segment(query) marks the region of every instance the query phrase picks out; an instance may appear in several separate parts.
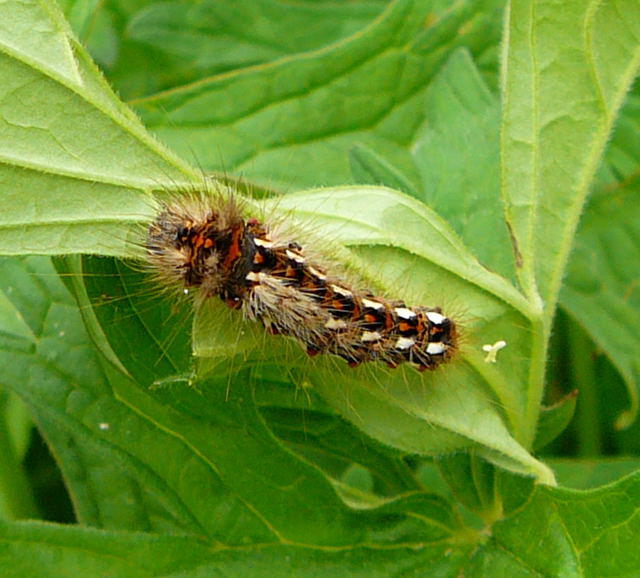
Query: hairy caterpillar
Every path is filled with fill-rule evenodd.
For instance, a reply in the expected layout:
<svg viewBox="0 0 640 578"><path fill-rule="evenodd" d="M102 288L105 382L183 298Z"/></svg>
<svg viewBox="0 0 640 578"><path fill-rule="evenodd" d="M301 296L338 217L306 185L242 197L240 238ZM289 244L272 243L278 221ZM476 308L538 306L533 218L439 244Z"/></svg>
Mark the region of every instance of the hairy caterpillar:
<svg viewBox="0 0 640 578"><path fill-rule="evenodd" d="M457 346L457 326L436 307L408 307L403 301L391 301L351 285L322 266L307 259L302 245L290 238L281 238L277 231L255 218L245 218L242 206L234 196L193 192L164 202L158 214L148 227L145 247L150 266L162 282L178 285L186 294L194 290L200 300L218 296L231 308L241 310L246 319L260 322L269 332L293 337L312 355L327 353L344 358L352 368L364 362L381 361L393 368L408 361L420 370L434 369L453 355Z"/></svg>

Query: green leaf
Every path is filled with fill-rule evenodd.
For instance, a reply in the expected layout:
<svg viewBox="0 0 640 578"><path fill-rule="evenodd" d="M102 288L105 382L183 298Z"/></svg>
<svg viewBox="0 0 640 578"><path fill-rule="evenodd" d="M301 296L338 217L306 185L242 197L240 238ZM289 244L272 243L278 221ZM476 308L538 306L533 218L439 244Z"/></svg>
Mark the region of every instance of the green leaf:
<svg viewBox="0 0 640 578"><path fill-rule="evenodd" d="M541 410L534 446L538 450L542 448L551 442L566 429L574 415L577 401L578 391L576 389L551 406L543 406Z"/></svg>
<svg viewBox="0 0 640 578"><path fill-rule="evenodd" d="M499 155L500 105L498 99L488 89L469 53L463 50L456 50L438 73L426 92L425 112L426 118L416 135L412 152L421 183L420 199L446 219L484 265L510 279L515 279L514 261L499 190Z"/></svg>
<svg viewBox="0 0 640 578"><path fill-rule="evenodd" d="M429 545L413 548L405 545L392 548L376 548L365 545L333 550L272 543L234 548L214 547L188 537L125 532L109 532L37 523L0 523L0 538L5 546L0 551L0 565L9 571L9 577L39 576L50 578L59 578L77 575L135 578L176 575L188 577L223 575L249 575L253 577L325 576L334 573L342 575L381 578L391 575L419 575L427 567L433 576L455 576L461 562L461 553L449 551L447 545Z"/></svg>
<svg viewBox="0 0 640 578"><path fill-rule="evenodd" d="M423 488L416 478L412 469L396 452L381 445L377 447L370 440L364 441L364 436L357 428L352 426L327 409L316 409L320 402L314 398L312 402L306 401L298 408L283 407L287 400L291 401L290 396L274 396L267 381L260 379L260 388L256 390L256 398L264 398L262 402L258 399L263 417L272 431L294 451L320 467L330 476L347 484L351 484L355 472L370 483L369 488L359 488L366 492L390 496ZM278 386L281 390L285 384L279 382ZM311 397L314 393L310 391L306 393Z"/></svg>
<svg viewBox="0 0 640 578"><path fill-rule="evenodd" d="M594 490L580 492L558 488L538 487L531 498L512 517L497 524L488 540L466 561L467 551L450 551L446 545L429 545L413 549L403 545L383 549L358 546L331 550L273 543L237 548L214 548L188 537L119 532L108 532L38 523L0 523L0 533L5 546L0 552L0 563L16 576L38 575L55 576L83 573L120 576L144 576L178 572L185 576L207 574L215 570L233 574L250 572L256 576L318 575L332 571L357 576L385 576L399 573L421 575L428 569L430 575L456 576L463 570L466 576L529 576L533 575L602 577L606 576L633 575L639 563L635 542L638 531L635 514L640 504L639 476L636 474L613 484ZM56 565L47 564L51 557L55 557Z"/></svg>
<svg viewBox="0 0 640 578"><path fill-rule="evenodd" d="M98 0L61 0L60 4L63 8L71 26L79 39L89 51L96 62L103 67L113 67L119 56L120 48L114 15L111 10L105 7L105 3Z"/></svg>
<svg viewBox="0 0 640 578"><path fill-rule="evenodd" d="M577 459L569 458L551 458L547 461L556 474L560 485L567 488L583 490L595 488L617 482L622 478L640 470L640 460L635 457L603 457L596 458Z"/></svg>
<svg viewBox="0 0 640 578"><path fill-rule="evenodd" d="M246 5L232 0L192 3L176 2L119 2L77 1L65 0L65 12L77 35L98 62L107 69L110 80L124 99L136 98L238 68L257 65L294 54L314 50L357 32L379 14L385 3L380 0L357 1L341 4L325 1L283 5L266 0L257 0Z"/></svg>
<svg viewBox="0 0 640 578"><path fill-rule="evenodd" d="M366 432L382 442L405 451L431 455L478 446L488 459L512 470L550 480L550 472L524 451L515 441L507 428L518 429L525 396L514 380L517 373L526 376L526 368L519 367L527 353L518 353L518 347L528 347L513 329L526 324L527 305L508 283L481 267L467 251L446 224L422 205L387 189L375 188L344 188L295 194L266 204L264 212L286 214L291 225L311 220L314 233L356 249L358 268L396 298L405 298L411 303L442 304L447 312L448 295L444 290L456 284L455 299L463 299L474 308L474 320L461 320L467 346L461 352L459 362L432 374L421 376L412 369L403 368L393 373L377 367L375 377L368 368L350 371L340 380L335 380L337 368L333 359L310 364L301 353L294 357L274 348L278 342L274 337L268 351L264 353L262 331L236 329L240 318L222 307L197 312L195 322L195 354L209 356L236 349L239 341L252 351L252 359L283 359L302 370L334 408ZM497 371L485 363L479 339L494 341L507 338L513 349L511 355L506 353ZM128 354L127 339L110 338L122 343L120 360L139 358L140 342L135 339L135 354ZM163 343L161 324L154 324L147 315L138 325L147 328L157 325L157 336L151 331L151 343ZM215 371L230 372L247 361L229 361ZM149 369L126 366L132 372L149 376ZM182 375L188 368L176 366L173 374ZM492 389L499 406L486 394L487 388ZM95 293L118 293L103 287ZM163 352L162 359L171 360L171 352ZM341 380L349 384L347 396ZM459 403L459 395L465 395L465 404Z"/></svg>
<svg viewBox="0 0 640 578"><path fill-rule="evenodd" d="M18 460L22 460L27 450L33 425L27 409L15 394L0 386L0 430L4 432L3 443L7 446L6 455L14 455ZM0 292L0 318L2 322L2 334L0 338L7 345L13 340L28 339L31 331L22 318L14 315L13 304L4 292Z"/></svg>
<svg viewBox="0 0 640 578"><path fill-rule="evenodd" d="M5 382L27 402L56 451L70 488L79 517L83 522L107 528L131 528L188 533L230 545L287 540L316 545L354 545L373 540L391 545L456 539L461 529L448 501L415 488L386 500L372 495L359 504L346 503L328 475L285 447L267 427L254 400L253 383L246 371L235 376L211 375L198 381L196 389L180 384L148 390L149 371L158 355L145 353L156 335L141 333L135 337L137 355L149 361L135 371L143 383L137 383L97 358L62 286L45 260L31 259L26 268L13 260L5 260L1 278L8 288L19 281L24 290L20 293L6 292L19 315L28 315L33 334L20 351L0 349L0 363L12 369L4 371ZM115 350L126 363L125 341L113 340ZM123 329L123 318L114 320L116 328Z"/></svg>
<svg viewBox="0 0 640 578"><path fill-rule="evenodd" d="M417 130L425 118L424 92L441 64L457 46L469 46L479 54L489 45L498 41L494 24L500 21L502 2L490 0L481 2L465 1L441 6L417 0L398 0L389 4L376 20L357 34L316 51L298 54L262 66L236 70L233 74L219 75L132 103L147 125L173 149L210 170L230 170L283 190L323 185L342 185L351 181L348 153L356 143L364 145L414 177L415 169L410 150Z"/></svg>
<svg viewBox="0 0 640 578"><path fill-rule="evenodd" d="M383 185L403 191L423 201L447 220L483 264L511 279L515 279L514 259L499 192L499 126L500 108L498 99L490 93L468 51L458 48L433 79L425 93L424 120L413 135L411 148L412 166L404 169L393 155L382 156L360 143L349 153L355 181Z"/></svg>
<svg viewBox="0 0 640 578"><path fill-rule="evenodd" d="M368 370L350 370L343 378L348 384L348 396L341 381L335 379L337 369L333 360L311 365L301 351L294 363L305 373L332 406L376 439L406 451L430 454L482 444L488 457L513 470L548 479L548 471L519 447L510 436L492 402L485 394L483 380L469 369L461 368L445 380L420 375L411 369L392 375L378 368L377 387L372 387ZM92 292L98 295L130 295L124 302L118 298L112 303L99 303L96 311L108 333L107 337L118 358L137 379L146 384L171 384L184 388L184 376L191 370L183 354L177 357L173 353L176 344L188 342L188 338L175 333L176 325L162 320L168 312L167 305L155 306L144 295L136 297L137 290L126 289L126 285L134 286L130 273L104 270L107 283L99 283ZM220 322L211 324L208 315L196 315L196 323L201 325L199 332L206 346L205 355L212 350L234 349L238 339L221 330ZM223 391L231 391L235 372L263 353L261 331L253 337L253 348L260 347L249 359L238 360L229 357L204 375L217 374L224 384ZM277 338L273 338L267 357L282 363L283 351L273 349ZM459 393L453 385L457 382L464 387L468 400L465 406L458 403ZM230 331L239 334L239 318L236 312L236 319L229 318ZM283 371L291 370L294 359L285 353ZM142 361L146 359L161 359L150 368ZM94 268L89 279L98 282ZM123 290L114 286L124 282ZM514 392L499 392L507 397ZM82 301L83 307L90 306L88 301ZM392 196L388 201L396 206ZM423 399L427 392L430 400Z"/></svg>
<svg viewBox="0 0 640 578"><path fill-rule="evenodd" d="M640 475L636 473L611 485L588 491L574 491L561 488L538 487L535 493L519 512L494 526L492 535L484 546L475 553L471 567L466 569L465 576L508 576L515 577L536 575L577 577L634 576L640 564L640 555L636 546L640 529L637 513L640 506Z"/></svg>
<svg viewBox="0 0 640 578"><path fill-rule="evenodd" d="M481 515L488 522L492 522L497 510L495 502L496 492L494 485L494 469L486 462L471 454L456 454L437 458L436 463L442 477L447 483L456 499L467 508Z"/></svg>
<svg viewBox="0 0 640 578"><path fill-rule="evenodd" d="M340 40L357 32L379 13L384 6L381 1L354 2L342 4L317 2L295 5L283 5L263 0L246 4L228 1L185 5L180 2L167 2L151 4L132 14L127 26L126 42L145 46L148 57L155 57L162 66L152 70L162 83L158 88L168 88L231 70L257 65L298 53L314 50Z"/></svg>
<svg viewBox="0 0 640 578"><path fill-rule="evenodd" d="M411 370L394 373L379 370L378 387L368 385L372 377L366 369L350 372L349 396L345 396L331 374L331 367L311 378L334 407L377 439L406 451L431 454L467 447L470 442L487 446L492 460L496 460L494 450L526 464L523 470L545 477L545 469L536 465L513 445L507 432L498 425L503 419L483 393L486 387L490 387L507 415L507 422L518 435L519 413L525 402L522 389L517 386L516 375L526 376L526 367L519 366L526 357L527 342L521 342L513 328L527 322L527 306L512 286L480 265L445 223L423 205L386 189L356 187L291 194L272 203L294 221L311 221L314 233L352 248L360 258L358 266L369 278L386 281L385 291L408 302L443 306L445 313L454 305L449 290L473 312L473 319L460 319L467 345L460 353L470 365L458 364L423 377ZM499 371L494 371L483 359L480 340L491 343L504 338L514 350L501 359ZM468 398L464 405L456 401L461 388ZM436 432L443 427L440 435L426 436L424 431Z"/></svg>
<svg viewBox="0 0 640 578"><path fill-rule="evenodd" d="M615 188L626 183L634 181L637 177L640 157L640 84L637 80L634 89L628 96L620 112L619 117L616 121L615 129L608 147L597 177L597 183L598 189Z"/></svg>
<svg viewBox="0 0 640 578"><path fill-rule="evenodd" d="M7 428L11 446L15 452L19 459L23 459L28 449L32 430L34 425L30 417L28 410L16 395L9 392L0 392L0 405Z"/></svg>
<svg viewBox="0 0 640 578"><path fill-rule="evenodd" d="M381 185L404 192L418 198L418 193L406 176L402 174L399 170L371 149L363 145L356 145L349 153L351 169L355 181L362 184Z"/></svg>
<svg viewBox="0 0 640 578"><path fill-rule="evenodd" d="M640 293L637 288L639 281L637 267L640 257L640 206L638 202L639 182L635 180L617 190L600 193L593 198L580 228L576 241L576 247L568 268L567 281L561 293L561 304L608 356L625 381L632 406L618 418L617 427L626 427L637 417L640 381L640 338L637 329L640 325Z"/></svg>
<svg viewBox="0 0 640 578"><path fill-rule="evenodd" d="M127 238L132 225L149 216L153 210L148 194L162 175L166 181L181 182L196 173L151 138L133 114L113 94L99 72L72 36L55 3L43 4L5 1L0 8L0 172L0 253L4 254L84 252L121 255L131 253Z"/></svg>
<svg viewBox="0 0 640 578"><path fill-rule="evenodd" d="M462 342L457 357L433 373L366 367L351 371L338 359L309 360L291 340L251 332L229 311L214 307L198 310L190 329L191 304L173 304L154 294L138 266L101 258L68 261L59 267L81 306L79 312L45 260L3 261L0 265L0 362L3 384L23 398L59 461L81 523L116 530L125 528L154 533L107 532L31 524L3 524L0 566L21 576L50 570L52 575L264 574L441 575L630 575L637 569L637 475L595 491L548 490L504 469L552 483L554 475L528 451L560 430L568 418L569 403L548 414L540 409L550 323L576 224L602 149L638 62L637 7L629 2L513 2L505 46L503 154L503 191L519 253L512 252L497 196L497 99L489 92L502 4L496 1L357 3L290 6L276 26L260 19L260 8L278 10L277 2L198 4L95 3L67 2L76 30L129 94L167 85L173 90L136 102L144 117L172 146L209 167L240 171L270 185L333 185L249 206L292 225L292 234L347 269L347 277L412 304L439 305L461 326ZM8 1L0 11L0 253L133 255L155 206L153 195L203 178L153 140L132 113L115 97L52 4ZM606 218L634 217L637 164L634 105L631 99L598 178L601 190L589 210L568 284L584 297L566 305L634 385L634 339L622 339L636 310L633 271L635 221L622 231L605 231ZM463 513L479 513L463 520L440 482L441 496L425 490L415 472L425 456L434 456ZM585 268L604 261L613 306L588 290ZM571 471L609 481L636 465L596 462L592 472L584 461L571 464ZM277 33L273 44L258 57L257 43L311 14L319 16L301 35ZM401 187L417 199L377 187L337 187L352 180L351 170L365 180ZM495 364L485 361L481 346L507 341ZM202 18L214 13L230 23L216 35ZM234 39L214 54L202 48L226 39ZM3 509L15 517L20 492ZM621 322L606 315L623 303ZM510 283L515 264L522 294ZM605 201L602 186L617 188Z"/></svg>
<svg viewBox="0 0 640 578"><path fill-rule="evenodd" d="M130 468L126 471L122 469L123 452L105 446L99 439L101 424L108 424L117 413L117 404L112 415L107 409L102 413L110 394L103 370L87 337L74 302L65 290L47 259L31 258L23 262L4 258L2 262L2 290L13 306L13 317L23 318L28 331L27 336L12 334L3 317L2 335L8 336L0 351L3 369L3 382L22 398L36 417L44 435L55 448L80 520L86 523L109 526L122 524L143 529L152 529L159 523L144 513L147 507L160 518L161 506L154 506L155 497L145 497ZM176 522L175 528L184 531L185 527ZM157 526L161 528L170 527L169 522ZM113 499L114 494L120 496L122 502ZM150 487L150 480L144 485Z"/></svg>
<svg viewBox="0 0 640 578"><path fill-rule="evenodd" d="M640 6L634 2L603 4L582 0L565 3L560 7L553 1L522 1L511 4L509 19L509 41L505 46L505 71L502 96L504 105L502 142L503 170L502 190L519 260L519 279L524 291L533 302L539 298L544 299L548 332L577 225L592 180L618 111L637 72L640 61Z"/></svg>
<svg viewBox="0 0 640 578"><path fill-rule="evenodd" d="M530 428L525 443L532 443L543 392L547 346L561 284L580 214L617 112L637 71L640 58L639 6L632 1L613 6L577 0L560 6L550 1L515 1L510 8L508 22L508 40L505 44L502 96L503 107L502 152L502 192L505 203L508 223L511 229L519 283L531 306L539 311L539 321L534 330L526 418Z"/></svg>

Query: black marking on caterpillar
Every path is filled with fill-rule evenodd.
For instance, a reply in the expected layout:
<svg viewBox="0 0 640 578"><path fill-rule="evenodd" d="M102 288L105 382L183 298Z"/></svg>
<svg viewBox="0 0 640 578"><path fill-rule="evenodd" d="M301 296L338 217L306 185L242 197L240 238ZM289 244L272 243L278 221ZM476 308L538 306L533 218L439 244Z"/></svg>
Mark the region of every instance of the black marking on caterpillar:
<svg viewBox="0 0 640 578"><path fill-rule="evenodd" d="M245 318L260 322L270 333L291 336L312 355L329 353L344 358L352 368L364 362L381 361L393 368L404 362L413 364L421 371L434 369L455 354L458 338L456 324L436 307L408 307L403 301L391 301L355 287L330 273L326 268L307 259L303 247L293 239L281 238L265 224L254 218L246 218L235 196L194 192L164 202L157 217L148 227L146 246L148 262L160 281L181 287L186 294L195 289L199 301L218 296L231 308L241 310Z"/></svg>

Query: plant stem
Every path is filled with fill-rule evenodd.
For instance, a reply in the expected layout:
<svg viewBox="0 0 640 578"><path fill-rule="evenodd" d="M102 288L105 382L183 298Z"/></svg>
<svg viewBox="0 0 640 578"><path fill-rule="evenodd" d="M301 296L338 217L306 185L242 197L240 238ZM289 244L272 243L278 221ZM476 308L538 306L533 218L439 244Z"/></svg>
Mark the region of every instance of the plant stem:
<svg viewBox="0 0 640 578"><path fill-rule="evenodd" d="M596 383L595 382L593 362L591 358L593 351L593 346L583 329L575 323L569 323L567 329L567 335L571 361L570 365L573 376L573 381L580 387L580 394L577 407L576 426L578 442L578 454L582 457L602 455L602 434L600 425Z"/></svg>
<svg viewBox="0 0 640 578"><path fill-rule="evenodd" d="M0 517L7 519L14 519L35 518L39 517L32 490L21 463L17 458L14 448L9 435L4 413L0 411Z"/></svg>
<svg viewBox="0 0 640 578"><path fill-rule="evenodd" d="M529 377L528 381L527 398L525 413L525 427L523 443L526 448L531 448L534 442L540 409L544 393L548 339L549 334L545 327L543 316L541 314L538 320L532 323L532 342Z"/></svg>

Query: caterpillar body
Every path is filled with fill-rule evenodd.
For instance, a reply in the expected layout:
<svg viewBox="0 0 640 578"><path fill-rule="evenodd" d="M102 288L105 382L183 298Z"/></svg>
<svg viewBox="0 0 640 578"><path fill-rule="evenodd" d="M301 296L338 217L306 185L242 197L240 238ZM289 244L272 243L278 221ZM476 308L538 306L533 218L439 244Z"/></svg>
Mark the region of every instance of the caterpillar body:
<svg viewBox="0 0 640 578"><path fill-rule="evenodd" d="M231 308L241 310L247 319L260 322L271 333L293 337L312 355L329 353L345 359L352 368L364 362L381 361L393 368L404 362L412 364L421 371L434 369L453 355L457 345L457 326L436 307L409 307L402 301L392 301L354 287L307 257L303 248L296 240L284 237L256 218L246 218L237 199L233 196L192 193L165 202L148 228L145 246L150 266L161 280L181 287L186 294L195 289L200 300L219 296Z"/></svg>

